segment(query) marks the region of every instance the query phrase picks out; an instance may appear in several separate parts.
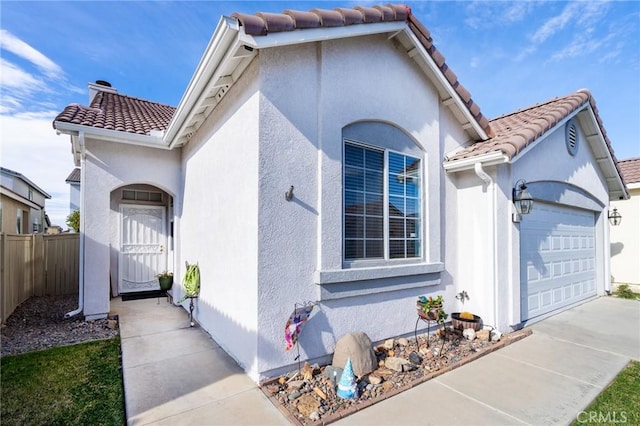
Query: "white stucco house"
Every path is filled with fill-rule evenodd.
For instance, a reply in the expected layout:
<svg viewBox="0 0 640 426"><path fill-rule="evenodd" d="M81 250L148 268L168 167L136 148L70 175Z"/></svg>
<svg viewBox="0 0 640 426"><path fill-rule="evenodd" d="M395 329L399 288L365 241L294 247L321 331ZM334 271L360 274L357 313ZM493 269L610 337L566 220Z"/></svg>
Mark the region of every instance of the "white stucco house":
<svg viewBox="0 0 640 426"><path fill-rule="evenodd" d="M585 89L489 121L435 46L427 29L402 5L300 12L237 14L222 18L177 108L122 95L105 82L90 85L88 106L70 104L52 123L59 133L70 135L76 163L81 169L82 254L80 307L88 319L107 316L111 295L157 288L154 275L167 267L182 277L185 261L201 265L202 286L195 312L195 319L256 381L279 373L293 366L295 354L284 350L284 325L295 304L310 301L318 303L298 342L302 359L321 360L333 351L336 340L347 332L364 331L375 341L412 332L416 322L415 301L418 296L444 294L447 312L463 310L455 295L465 290L469 296L463 308L483 317L484 322L506 332L605 292L610 287L608 202L629 197L593 98ZM513 202L524 181L535 204L530 214L517 215Z"/></svg>
<svg viewBox="0 0 640 426"><path fill-rule="evenodd" d="M640 291L640 162L640 158L631 158L617 162L626 182L630 196L628 200L617 200L611 202L611 209L615 208L617 213L621 216L620 225L611 228L610 240L611 246L611 269L612 281L617 284L626 284L634 286L636 291Z"/></svg>

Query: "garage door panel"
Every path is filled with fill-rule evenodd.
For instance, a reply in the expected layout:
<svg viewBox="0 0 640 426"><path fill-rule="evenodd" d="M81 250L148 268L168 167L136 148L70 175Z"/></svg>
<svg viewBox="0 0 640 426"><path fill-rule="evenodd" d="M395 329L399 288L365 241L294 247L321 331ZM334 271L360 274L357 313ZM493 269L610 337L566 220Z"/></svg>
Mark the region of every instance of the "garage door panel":
<svg viewBox="0 0 640 426"><path fill-rule="evenodd" d="M593 212L542 203L537 203L532 213L523 218L520 226L521 232L521 262L522 320L530 319L595 295L595 222Z"/></svg>

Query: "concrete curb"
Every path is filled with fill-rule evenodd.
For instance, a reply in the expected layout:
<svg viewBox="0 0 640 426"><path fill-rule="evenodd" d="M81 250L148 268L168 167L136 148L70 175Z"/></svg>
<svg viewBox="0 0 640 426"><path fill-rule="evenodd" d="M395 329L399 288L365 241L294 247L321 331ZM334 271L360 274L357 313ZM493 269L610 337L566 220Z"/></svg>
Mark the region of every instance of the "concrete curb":
<svg viewBox="0 0 640 426"><path fill-rule="evenodd" d="M390 390L375 399L367 400L328 416L316 422L302 423L266 389L267 386L277 382L278 378L268 380L260 384L260 388L265 396L269 399L291 424L298 426L320 426L330 424L348 416L408 390L425 382L462 366L477 359L496 351L529 336L533 333L532 329L526 328L502 336L501 340L494 345L483 349L458 361L404 385Z"/></svg>

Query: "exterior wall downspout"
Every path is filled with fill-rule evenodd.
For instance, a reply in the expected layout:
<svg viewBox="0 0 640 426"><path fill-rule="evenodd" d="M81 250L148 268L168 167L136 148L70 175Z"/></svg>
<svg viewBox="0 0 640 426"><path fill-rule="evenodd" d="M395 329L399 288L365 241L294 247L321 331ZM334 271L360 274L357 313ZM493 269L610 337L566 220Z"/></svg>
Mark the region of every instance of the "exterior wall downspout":
<svg viewBox="0 0 640 426"><path fill-rule="evenodd" d="M78 308L65 314L64 317L69 318L74 316L82 312L84 307L84 274L85 264L84 260L85 256L84 248L85 236L85 220L83 220L82 215L85 211L85 201L86 181L85 176L86 172L85 161L86 156L85 143L85 133L80 130L78 137L78 141L80 148L80 172L81 176L80 181L80 222L79 253L79 283Z"/></svg>
<svg viewBox="0 0 640 426"><path fill-rule="evenodd" d="M489 217L491 218L492 252L493 257L492 262L493 297L493 324L495 327L499 327L498 314L498 294L497 271L497 238L496 213L497 202L496 201L496 196L495 183L488 173L486 173L481 162L474 163L474 171L479 178L486 184L491 196L490 211Z"/></svg>

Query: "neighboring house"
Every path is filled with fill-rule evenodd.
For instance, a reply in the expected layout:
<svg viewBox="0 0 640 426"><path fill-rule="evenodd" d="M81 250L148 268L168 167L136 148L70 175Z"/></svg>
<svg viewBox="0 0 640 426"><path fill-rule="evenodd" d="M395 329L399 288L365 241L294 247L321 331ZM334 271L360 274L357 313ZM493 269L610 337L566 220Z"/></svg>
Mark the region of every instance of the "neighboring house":
<svg viewBox="0 0 640 426"><path fill-rule="evenodd" d="M615 208L621 217L620 225L611 228L610 240L611 244L611 273L613 282L621 284L629 284L640 286L640 158L633 158L617 162L628 187L630 195L629 200L611 201L610 212Z"/></svg>
<svg viewBox="0 0 640 426"><path fill-rule="evenodd" d="M70 213L72 213L80 208L80 188L81 184L80 177L80 168L76 167L69 175L65 181L66 183L70 185Z"/></svg>
<svg viewBox="0 0 640 426"><path fill-rule="evenodd" d="M0 231L9 234L23 234L40 233L45 232L49 224L45 209L45 202L52 197L21 173L1 167L0 194Z"/></svg>
<svg viewBox="0 0 640 426"><path fill-rule="evenodd" d="M342 334L362 330L375 341L413 332L416 323L415 300L420 295L443 294L447 312L463 310L455 295L464 290L470 296L464 307L505 332L604 293L610 286L607 213L610 200L629 197L591 94L584 89L489 121L432 42L431 35L404 5L299 12L240 14L222 18L177 109L121 94L105 83L90 84L90 106L70 105L54 119L55 130L70 135L76 164L81 166L81 198L84 277L82 307L87 318L101 318L109 313L108 282L114 294L158 288L154 275L167 267L182 277L186 262L199 262L203 282L195 313L198 323L258 381L295 366L295 354L284 350L284 325L295 304L310 300L318 304L299 341L302 359L325 360ZM535 204L530 215L516 215L511 191L525 179ZM180 286L174 286L173 295L180 297Z"/></svg>

